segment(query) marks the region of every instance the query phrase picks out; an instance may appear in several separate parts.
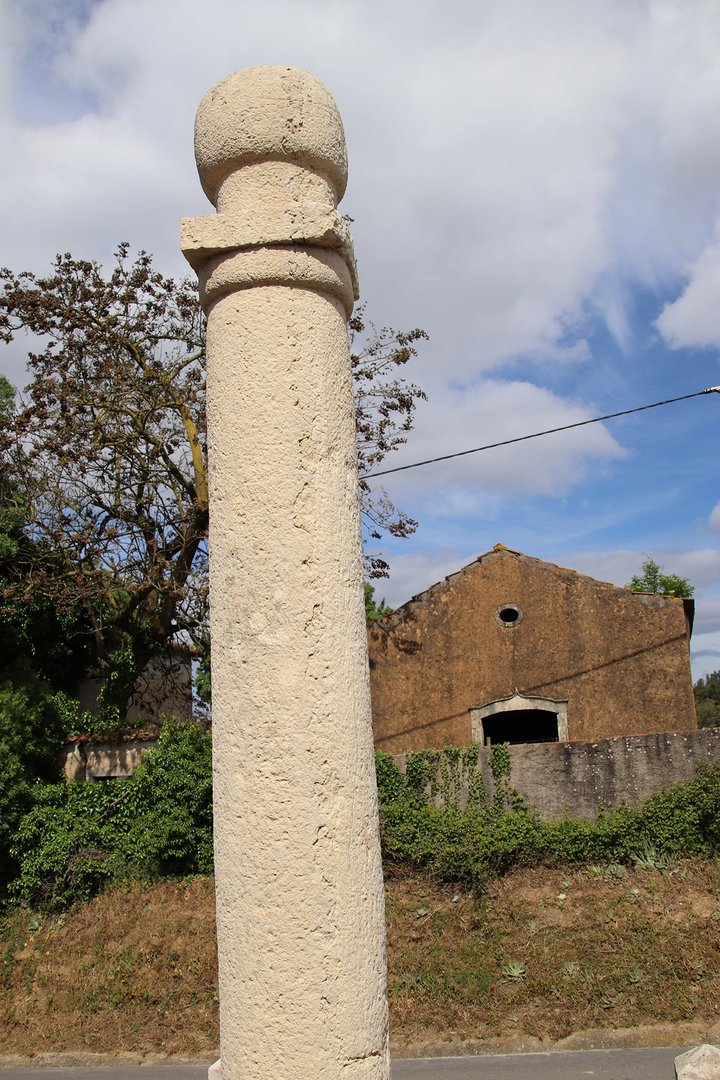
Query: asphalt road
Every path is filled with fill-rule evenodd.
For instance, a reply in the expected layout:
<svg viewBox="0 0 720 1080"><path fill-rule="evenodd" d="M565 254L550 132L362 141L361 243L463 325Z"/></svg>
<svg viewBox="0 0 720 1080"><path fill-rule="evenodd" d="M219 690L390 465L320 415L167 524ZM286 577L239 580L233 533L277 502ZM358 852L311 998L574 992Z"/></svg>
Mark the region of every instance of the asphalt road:
<svg viewBox="0 0 720 1080"><path fill-rule="evenodd" d="M598 1080L675 1080L674 1060L685 1048L628 1049L527 1054L520 1054L393 1060L392 1080L519 1080L583 1080L589 1076ZM55 1067L18 1068L12 1067L0 1069L0 1080L207 1080L207 1066L179 1065L148 1066L110 1066L86 1068ZM284 1078L276 1077L267 1080L313 1080L292 1075Z"/></svg>

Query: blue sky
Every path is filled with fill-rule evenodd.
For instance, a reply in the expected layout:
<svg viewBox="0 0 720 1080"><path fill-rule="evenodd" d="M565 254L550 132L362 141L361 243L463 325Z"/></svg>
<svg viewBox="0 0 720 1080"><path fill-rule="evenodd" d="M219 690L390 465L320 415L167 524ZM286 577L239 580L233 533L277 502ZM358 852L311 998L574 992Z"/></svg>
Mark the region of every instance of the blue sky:
<svg viewBox="0 0 720 1080"><path fill-rule="evenodd" d="M192 131L195 108L207 88L233 70L260 62L304 66L324 80L340 105L349 144L350 181L343 209L352 216L364 300L377 325L423 326L431 336L408 375L429 393L397 465L720 385L720 4L715 0L542 0L384 0L264 0L76 0L0 0L1 262L15 269L45 270L58 250L107 262L121 239L153 252L165 273L186 273L178 244L178 218L209 212L193 166ZM421 522L413 539L383 545L393 571L377 592L397 605L498 542L623 585L648 555L696 584L695 676L720 668L720 394L385 478L387 493ZM6 349L0 368L21 386L24 380L22 348Z"/></svg>

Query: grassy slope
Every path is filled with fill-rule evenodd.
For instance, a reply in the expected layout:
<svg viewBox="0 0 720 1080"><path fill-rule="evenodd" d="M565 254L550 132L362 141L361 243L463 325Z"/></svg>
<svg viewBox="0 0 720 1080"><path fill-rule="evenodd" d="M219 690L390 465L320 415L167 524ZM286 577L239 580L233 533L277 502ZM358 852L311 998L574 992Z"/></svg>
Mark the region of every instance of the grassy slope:
<svg viewBox="0 0 720 1080"><path fill-rule="evenodd" d="M391 868L386 881L392 1037L397 1048L425 1042L477 1040L481 1047L496 1048L509 1037L555 1041L579 1031L693 1022L709 1033L720 1016L720 863L693 861L674 867L667 877L655 871L592 868L584 870L521 869L494 883L480 901L462 889L435 884L424 875ZM125 1051L210 1056L218 1042L212 883L206 878L145 888L111 890L91 904L58 916L38 917L21 910L4 922L0 936L0 1053L32 1054L41 1051Z"/></svg>

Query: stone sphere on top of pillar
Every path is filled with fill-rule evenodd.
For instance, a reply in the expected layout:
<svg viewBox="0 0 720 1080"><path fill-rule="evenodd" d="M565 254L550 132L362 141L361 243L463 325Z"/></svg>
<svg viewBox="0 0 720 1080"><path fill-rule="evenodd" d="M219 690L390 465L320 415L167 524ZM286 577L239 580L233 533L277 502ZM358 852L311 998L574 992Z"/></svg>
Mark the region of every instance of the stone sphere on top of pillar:
<svg viewBox="0 0 720 1080"><path fill-rule="evenodd" d="M224 183L230 175L245 166L268 160L284 160L325 175L333 190L336 204L343 198L347 180L347 154L342 122L334 101L325 87L316 77L301 69L275 66L260 66L236 72L221 81L204 96L197 111L195 130L195 156L202 186L209 200L222 211L226 194L223 190Z"/></svg>
<svg viewBox="0 0 720 1080"><path fill-rule="evenodd" d="M342 122L335 103L324 85L310 73L293 67L263 66L238 71L217 84L204 97L197 112L195 128L195 155L202 188L219 213L183 221L183 250L199 277L204 307L234 285L242 285L246 274L250 285L300 281L341 297L348 317L359 292L351 236L337 208L347 182L347 156ZM326 268L298 257L281 273L282 257L267 251L264 259L242 260L218 274L216 260L226 253L279 247L310 248Z"/></svg>

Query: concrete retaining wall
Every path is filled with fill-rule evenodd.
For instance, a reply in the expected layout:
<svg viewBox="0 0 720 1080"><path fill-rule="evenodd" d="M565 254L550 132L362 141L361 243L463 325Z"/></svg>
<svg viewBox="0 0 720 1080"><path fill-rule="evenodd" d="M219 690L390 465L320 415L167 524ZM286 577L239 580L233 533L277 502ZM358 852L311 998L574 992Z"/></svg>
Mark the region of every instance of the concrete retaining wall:
<svg viewBox="0 0 720 1080"><path fill-rule="evenodd" d="M623 804L637 804L655 793L694 776L701 765L720 759L720 728L673 733L656 733L584 743L575 742L510 745L509 750L512 764L511 785L544 820L557 820L565 816L581 819L595 819L600 810L612 810ZM98 780L132 775L145 753L156 745L157 739L139 739L116 743L82 739L66 744L61 755L64 773L68 780ZM479 766L488 794L492 798L494 787L490 766L490 747L480 748ZM396 755L396 759L404 770L407 755ZM462 788L464 800L467 789L466 783Z"/></svg>
<svg viewBox="0 0 720 1080"><path fill-rule="evenodd" d="M603 740L591 743L572 742L510 745L509 750L512 764L511 785L544 820L557 820L565 816L580 819L595 819L600 810L612 810L624 803L633 805L643 801L655 793L694 776L701 765L720 759L720 728L672 733L667 732ZM494 787L490 766L490 747L481 748L478 767L482 772L487 794L492 797ZM397 755L396 758L403 769L407 755Z"/></svg>

